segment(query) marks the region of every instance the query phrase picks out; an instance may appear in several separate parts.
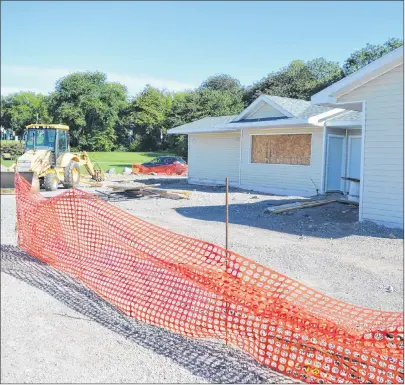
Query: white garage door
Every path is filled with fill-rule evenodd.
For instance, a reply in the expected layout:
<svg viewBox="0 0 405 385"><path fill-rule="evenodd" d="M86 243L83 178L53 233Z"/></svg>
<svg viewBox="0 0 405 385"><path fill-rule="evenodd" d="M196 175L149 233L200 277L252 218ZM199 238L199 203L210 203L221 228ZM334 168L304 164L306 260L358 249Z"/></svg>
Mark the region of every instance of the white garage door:
<svg viewBox="0 0 405 385"><path fill-rule="evenodd" d="M239 180L240 137L239 133L233 134L212 134L190 135L189 142L188 160L189 168L189 180L191 183L224 184L227 175L231 184L238 184Z"/></svg>

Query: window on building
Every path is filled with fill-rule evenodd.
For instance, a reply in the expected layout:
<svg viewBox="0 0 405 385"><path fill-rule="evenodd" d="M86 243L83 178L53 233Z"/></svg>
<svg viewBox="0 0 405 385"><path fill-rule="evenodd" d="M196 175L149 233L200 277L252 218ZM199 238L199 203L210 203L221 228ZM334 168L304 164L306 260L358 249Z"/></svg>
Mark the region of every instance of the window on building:
<svg viewBox="0 0 405 385"><path fill-rule="evenodd" d="M280 164L299 165L310 165L311 151L311 134L285 134L281 135L253 135L252 140L251 159L253 163Z"/></svg>
<svg viewBox="0 0 405 385"><path fill-rule="evenodd" d="M59 134L58 141L58 148L59 152L67 152L67 138L66 131L60 130L59 131L58 136Z"/></svg>

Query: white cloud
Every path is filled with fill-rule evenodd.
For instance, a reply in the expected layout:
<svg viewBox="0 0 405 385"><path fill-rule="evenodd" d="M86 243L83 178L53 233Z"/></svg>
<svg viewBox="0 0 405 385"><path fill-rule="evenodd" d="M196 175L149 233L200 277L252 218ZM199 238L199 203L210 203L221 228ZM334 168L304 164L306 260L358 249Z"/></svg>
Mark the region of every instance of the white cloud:
<svg viewBox="0 0 405 385"><path fill-rule="evenodd" d="M22 91L31 91L46 94L54 90L56 81L60 78L74 72L79 71L83 72L85 70L77 68L76 69L62 68L47 68L31 66L23 66L1 65L1 72L2 77L1 86L1 94L6 95L10 93ZM105 72L107 75L107 80L111 82L118 82L124 85L128 88L128 93L133 96L142 90L147 83L160 89L166 89L170 91L179 91L196 87L195 85L186 83L171 79L162 79L148 76L133 74L127 74L111 72Z"/></svg>

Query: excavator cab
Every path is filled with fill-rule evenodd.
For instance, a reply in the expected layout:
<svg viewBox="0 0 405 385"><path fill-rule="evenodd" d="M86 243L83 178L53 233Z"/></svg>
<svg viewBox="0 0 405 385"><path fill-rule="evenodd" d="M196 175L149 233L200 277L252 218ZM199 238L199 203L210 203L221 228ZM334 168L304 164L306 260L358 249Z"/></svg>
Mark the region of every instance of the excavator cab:
<svg viewBox="0 0 405 385"><path fill-rule="evenodd" d="M24 135L25 145L25 152L38 150L49 150L55 153L55 158L58 158L59 153L65 153L70 151L68 132L68 128L53 128L45 126L43 127L33 125L29 125L27 130Z"/></svg>
<svg viewBox="0 0 405 385"><path fill-rule="evenodd" d="M26 131L24 132L23 139L25 143L25 153L31 151L38 151L45 150L53 152L56 154L69 152L70 149L69 144L69 126L58 124L51 124L47 125L39 124L32 124L27 126L26 127Z"/></svg>

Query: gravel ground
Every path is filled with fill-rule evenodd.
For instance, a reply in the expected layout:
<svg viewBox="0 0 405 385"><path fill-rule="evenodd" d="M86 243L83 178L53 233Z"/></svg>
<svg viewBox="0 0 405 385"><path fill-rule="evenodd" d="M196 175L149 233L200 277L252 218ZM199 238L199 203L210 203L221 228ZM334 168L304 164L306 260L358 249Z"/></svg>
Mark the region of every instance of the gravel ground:
<svg viewBox="0 0 405 385"><path fill-rule="evenodd" d="M338 203L291 211L287 214L262 214L266 207L304 199L299 197L278 196L249 192L231 187L229 199L229 244L230 249L302 282L315 289L339 299L362 306L389 311L403 311L403 231L399 229L391 229L368 222L358 223L358 206ZM224 208L224 187L196 186L188 185L183 178L169 178L147 177L137 178L136 182L151 184L163 181L160 187L170 189L191 191L190 200L172 200L160 198L130 198L112 203L148 221L176 232L221 245L225 243ZM387 292L387 286L393 286L394 292Z"/></svg>
<svg viewBox="0 0 405 385"><path fill-rule="evenodd" d="M123 315L76 281L33 259L15 248L15 208L14 196L1 196L2 221L1 236L2 250L2 381L7 382L271 382L290 382L283 377L263 367L242 353L219 344L183 338L162 329L142 324ZM294 211L286 215L262 214L266 207L300 199L299 197L282 197L230 189L230 249L281 272L333 297L363 306L384 310L403 311L403 231L390 229L366 222L361 224L357 223L358 207L337 203ZM183 178L165 178L162 188L191 190L190 200L172 200L160 198L137 198L121 196L121 200L112 203L144 219L170 230L218 244L224 245L224 188L186 185ZM163 179L138 176L137 181L151 184ZM386 290L387 286L394 287L393 293ZM48 197L56 193L43 193Z"/></svg>
<svg viewBox="0 0 405 385"><path fill-rule="evenodd" d="M11 245L2 245L1 301L1 360L2 364L1 383L214 383L291 383L289 379L264 367L243 353L218 343L189 339L160 328L147 325L125 316L79 282L42 263Z"/></svg>
<svg viewBox="0 0 405 385"><path fill-rule="evenodd" d="M26 254L16 247L15 224L15 196L1 196L1 343L1 383L291 383L292 380L261 365L244 353L219 343L186 338L163 329L141 323L124 315L79 282ZM57 194L46 192L45 197Z"/></svg>
<svg viewBox="0 0 405 385"><path fill-rule="evenodd" d="M15 195L0 195L1 203L1 245L8 244L15 245L17 241L15 227L16 223L15 218Z"/></svg>

